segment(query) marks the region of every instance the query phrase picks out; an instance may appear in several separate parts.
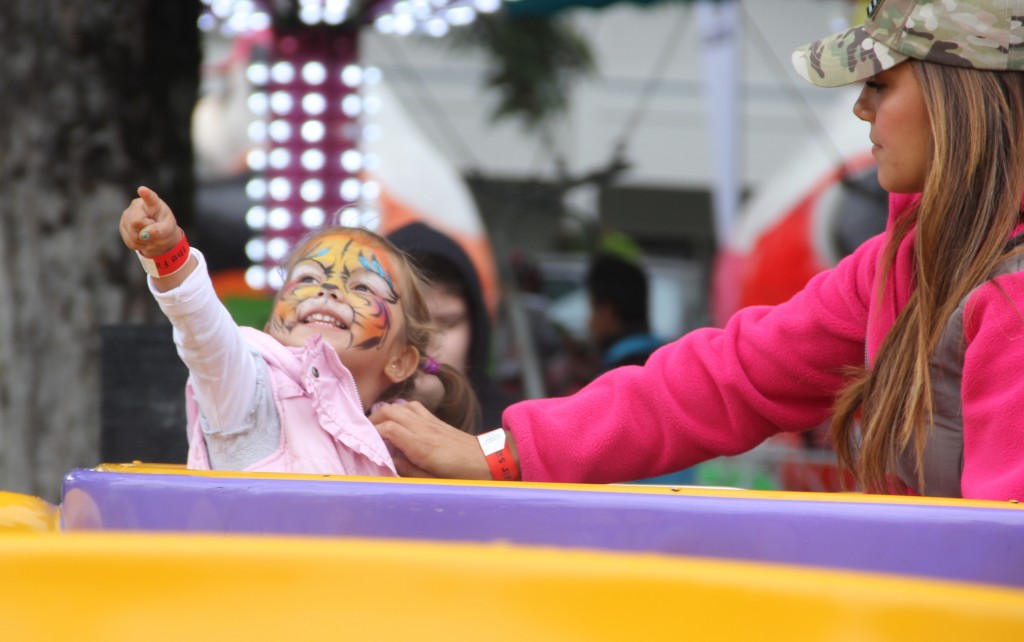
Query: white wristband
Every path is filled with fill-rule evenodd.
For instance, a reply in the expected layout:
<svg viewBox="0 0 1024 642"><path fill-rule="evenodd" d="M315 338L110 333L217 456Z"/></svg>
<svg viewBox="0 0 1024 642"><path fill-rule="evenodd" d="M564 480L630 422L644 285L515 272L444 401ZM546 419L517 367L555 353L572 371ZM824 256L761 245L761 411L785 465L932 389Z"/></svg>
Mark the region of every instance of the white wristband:
<svg viewBox="0 0 1024 642"><path fill-rule="evenodd" d="M492 479L496 481L520 481L522 477L518 462L513 454L504 429L500 428L480 435L477 437L491 473Z"/></svg>

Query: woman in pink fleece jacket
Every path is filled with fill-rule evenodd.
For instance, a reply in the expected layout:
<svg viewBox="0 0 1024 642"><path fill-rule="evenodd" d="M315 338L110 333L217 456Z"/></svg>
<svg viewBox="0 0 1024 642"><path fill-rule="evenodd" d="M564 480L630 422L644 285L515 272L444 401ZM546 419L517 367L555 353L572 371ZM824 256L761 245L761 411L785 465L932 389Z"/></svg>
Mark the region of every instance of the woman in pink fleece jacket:
<svg viewBox="0 0 1024 642"><path fill-rule="evenodd" d="M889 227L781 306L743 308L722 328L699 329L656 351L643 366L626 366L603 375L572 397L522 402L505 411L502 429L479 439L455 432L420 407L385 407L371 417L383 437L404 454L395 460L400 474L571 482L617 482L668 473L716 456L743 453L779 431L804 431L831 417L831 437L840 461L867 491L995 499L1024 499L1024 256L1016 240L1021 238L1024 173L1024 25L997 0L890 2L871 2L865 24L802 47L792 62L804 78L823 87L866 81L853 113L870 124L880 184L891 193Z"/></svg>

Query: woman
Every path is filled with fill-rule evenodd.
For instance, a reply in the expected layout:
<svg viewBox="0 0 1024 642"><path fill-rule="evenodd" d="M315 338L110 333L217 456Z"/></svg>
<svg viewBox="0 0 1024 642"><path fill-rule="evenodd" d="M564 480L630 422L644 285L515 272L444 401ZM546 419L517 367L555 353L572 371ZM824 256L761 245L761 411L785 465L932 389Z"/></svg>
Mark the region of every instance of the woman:
<svg viewBox="0 0 1024 642"><path fill-rule="evenodd" d="M684 468L709 458L746 451L779 431L805 431L832 416L831 436L840 461L867 491L999 499L1024 498L1024 375L1024 263L1014 241L1022 231L1021 199L1024 189L1024 27L1002 0L898 2L872 1L864 25L807 45L794 54L794 65L804 78L822 87L866 82L853 113L870 124L880 184L890 192L890 220L885 233L869 240L833 269L818 275L791 300L778 306L743 308L722 329L706 328L689 334L655 352L645 366L615 369L570 398L522 402L503 415L505 445L478 444L434 419L420 407L387 407L371 418L386 441L403 454L396 462L400 474L479 478L520 477L533 481L610 482L641 478ZM500 475L494 460L501 455L510 470Z"/></svg>

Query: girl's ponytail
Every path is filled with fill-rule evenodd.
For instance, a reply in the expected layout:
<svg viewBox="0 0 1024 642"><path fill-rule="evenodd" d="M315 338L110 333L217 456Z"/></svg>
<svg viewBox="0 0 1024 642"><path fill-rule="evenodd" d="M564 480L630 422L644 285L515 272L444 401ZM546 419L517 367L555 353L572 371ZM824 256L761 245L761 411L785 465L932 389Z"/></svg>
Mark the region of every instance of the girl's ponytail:
<svg viewBox="0 0 1024 642"><path fill-rule="evenodd" d="M482 413L477 396L469 380L457 369L447 364L441 364L429 357L422 360L415 374L391 387L379 400L388 402L405 401L418 401L439 419L469 434L477 434L482 428ZM436 383L424 381L424 377L435 377L442 387L440 396L437 393Z"/></svg>
<svg viewBox="0 0 1024 642"><path fill-rule="evenodd" d="M441 363L435 375L441 381L444 391L442 398L434 403L433 408L428 402L423 401L424 405L436 416L443 421L470 434L475 434L481 429L482 414L478 399L470 382L465 376L452 366ZM419 372L416 376L431 376L424 372Z"/></svg>

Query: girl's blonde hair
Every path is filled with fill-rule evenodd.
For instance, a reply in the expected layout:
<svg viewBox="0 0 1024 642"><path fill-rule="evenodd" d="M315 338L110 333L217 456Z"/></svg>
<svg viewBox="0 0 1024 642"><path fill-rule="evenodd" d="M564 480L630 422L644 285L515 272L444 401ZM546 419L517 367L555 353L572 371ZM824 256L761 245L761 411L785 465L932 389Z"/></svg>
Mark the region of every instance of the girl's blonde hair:
<svg viewBox="0 0 1024 642"><path fill-rule="evenodd" d="M901 454L912 446L916 454L918 486L923 492L922 454L932 425L933 393L928 361L949 319L965 296L988 279L1008 254L1007 243L1020 218L1021 199L1024 194L1024 73L975 70L910 60L921 86L931 121L933 143L932 158L919 206L893 226L884 256L885 277L893 264L899 243L916 223L914 262L916 288L881 345L872 368L855 368L837 399L830 434L839 460L869 492L902 492L906 487L895 475Z"/></svg>
<svg viewBox="0 0 1024 642"><path fill-rule="evenodd" d="M425 284L424 277L408 256L385 238L367 229L337 226L319 229L305 236L295 247L281 267L288 275L302 255L302 250L320 238L341 232L361 237L371 244L378 246L390 255L399 265L397 277L401 284L402 308L404 312L404 335L399 339L418 350L420 357L419 366L412 376L389 387L377 401L419 400L439 419L464 431L472 433L480 422L481 411L477 397L468 379L452 366L442 363L435 374L443 384L444 396L438 401L416 397L416 378L426 375L423 368L433 360L430 356L439 336L438 326L434 323L423 294Z"/></svg>

